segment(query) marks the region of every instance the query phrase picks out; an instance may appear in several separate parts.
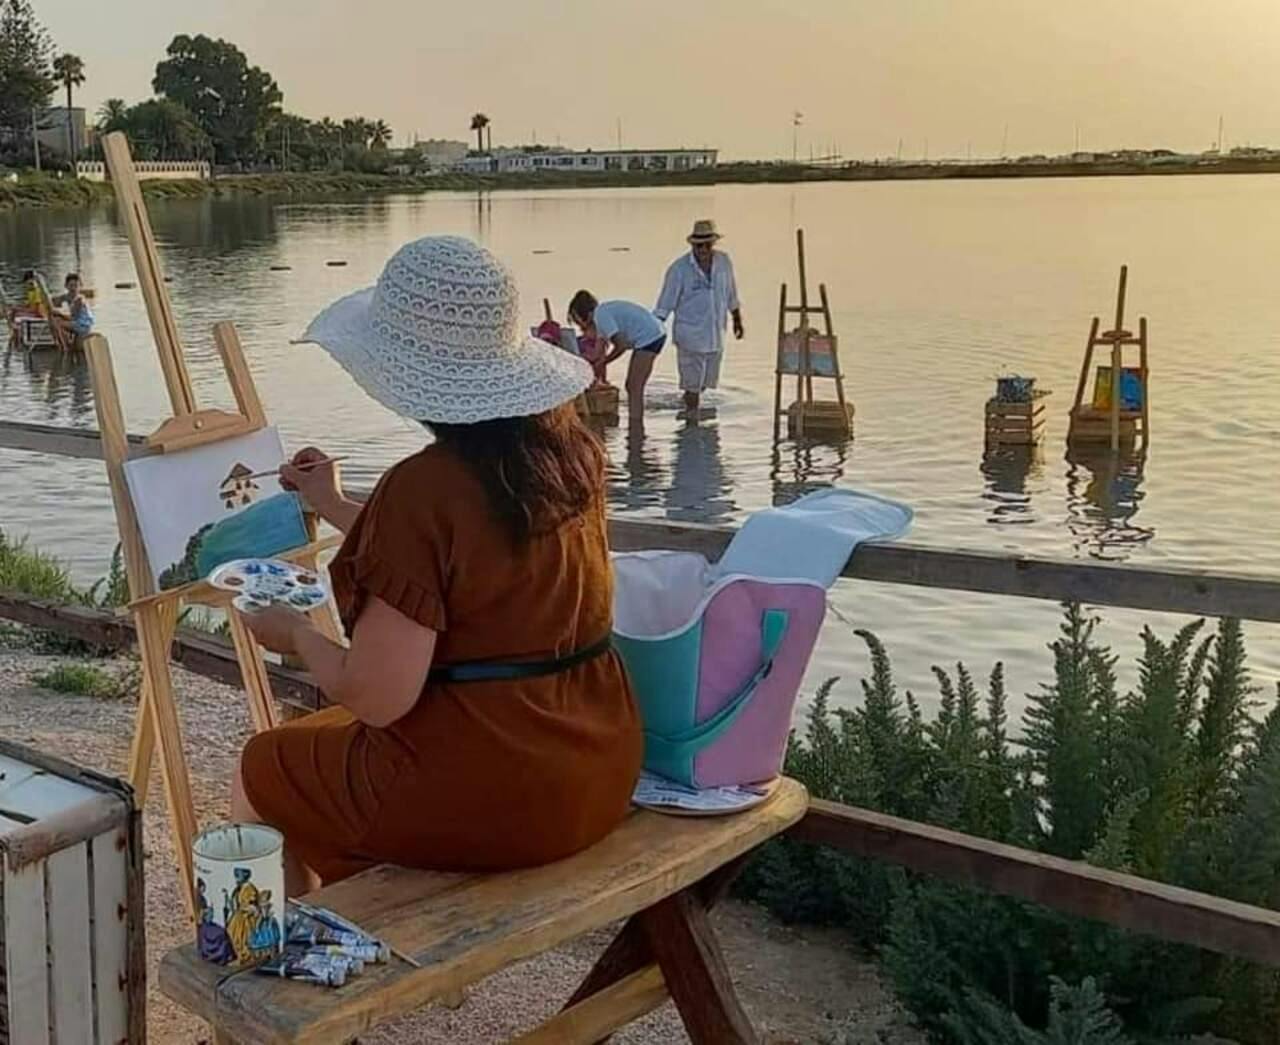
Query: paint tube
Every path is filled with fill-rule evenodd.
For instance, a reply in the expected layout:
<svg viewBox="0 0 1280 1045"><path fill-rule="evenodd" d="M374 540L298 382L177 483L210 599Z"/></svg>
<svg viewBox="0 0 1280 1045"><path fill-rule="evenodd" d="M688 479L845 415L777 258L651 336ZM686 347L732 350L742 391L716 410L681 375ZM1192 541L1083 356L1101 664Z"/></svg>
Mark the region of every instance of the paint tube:
<svg viewBox="0 0 1280 1045"><path fill-rule="evenodd" d="M367 962L385 963L389 961L391 956L390 948L385 944L364 935L336 931L323 926L314 926L296 922L287 936L288 945L310 948L338 948L328 952L358 957Z"/></svg>
<svg viewBox="0 0 1280 1045"><path fill-rule="evenodd" d="M310 905L298 900L290 901L300 913L314 920L335 930L353 933L373 940L372 936L356 924L327 909Z"/></svg>
<svg viewBox="0 0 1280 1045"><path fill-rule="evenodd" d="M348 969L346 963L327 962L318 956L314 957L287 952L255 968L258 973L325 986L342 987L346 981Z"/></svg>
<svg viewBox="0 0 1280 1045"><path fill-rule="evenodd" d="M327 910L291 900L287 918L288 927L287 938L289 942L314 946L320 945L375 948L378 956L372 960L387 963L391 956L390 947L351 922Z"/></svg>
<svg viewBox="0 0 1280 1045"><path fill-rule="evenodd" d="M307 953L337 956L370 964L389 961L389 949L373 945L363 945L314 943L307 946Z"/></svg>

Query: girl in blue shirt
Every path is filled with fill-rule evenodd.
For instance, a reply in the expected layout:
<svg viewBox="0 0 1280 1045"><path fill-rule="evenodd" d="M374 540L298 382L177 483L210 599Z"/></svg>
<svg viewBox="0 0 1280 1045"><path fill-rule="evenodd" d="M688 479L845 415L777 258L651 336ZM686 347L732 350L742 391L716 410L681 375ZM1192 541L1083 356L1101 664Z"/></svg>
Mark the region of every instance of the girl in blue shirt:
<svg viewBox="0 0 1280 1045"><path fill-rule="evenodd" d="M631 356L625 385L628 398L629 422L632 426L642 427L644 411L644 390L658 354L666 343L665 329L652 311L638 304L622 300L598 301L588 290L579 290L572 298L568 310L570 319L587 335L593 336L607 346L606 365L630 350Z"/></svg>

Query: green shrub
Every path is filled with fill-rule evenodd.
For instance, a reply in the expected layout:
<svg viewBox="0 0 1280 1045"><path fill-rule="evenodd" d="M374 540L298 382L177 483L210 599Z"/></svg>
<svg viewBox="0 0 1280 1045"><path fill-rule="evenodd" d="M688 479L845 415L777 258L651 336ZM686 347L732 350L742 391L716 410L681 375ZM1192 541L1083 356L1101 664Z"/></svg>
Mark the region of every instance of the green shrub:
<svg viewBox="0 0 1280 1045"><path fill-rule="evenodd" d="M870 649L872 670L857 708L830 708L833 679L818 690L802 738L791 738L786 768L816 795L1269 907L1280 907L1280 704L1259 724L1248 716L1252 694L1240 624L1225 619L1209 637L1197 621L1166 640L1145 629L1134 691L1119 694L1115 658L1095 637L1095 623L1076 607L1066 607L1059 637L1051 645L1054 678L1030 699L1017 743L1007 733L1003 672L997 664L983 697L963 664L950 673L936 668L940 710L926 723L911 695L898 696L888 656L874 636L859 632ZM1280 972L1195 949L1164 943L1009 899L784 840L767 847L742 880L743 889L784 918L845 925L877 950L902 1002L937 1039L954 1043L1168 1041L1196 1031L1230 1035L1245 1043L1274 1045L1280 1023Z"/></svg>
<svg viewBox="0 0 1280 1045"><path fill-rule="evenodd" d="M131 698L136 692L138 687L138 672L136 667L118 674L110 672L94 664L82 662L58 663L51 668L32 677L32 682L39 687L56 692L111 700Z"/></svg>
<svg viewBox="0 0 1280 1045"><path fill-rule="evenodd" d="M16 540L9 538L0 529L0 588L55 602L76 602L80 600L67 569L60 561L46 553L30 548L25 538Z"/></svg>

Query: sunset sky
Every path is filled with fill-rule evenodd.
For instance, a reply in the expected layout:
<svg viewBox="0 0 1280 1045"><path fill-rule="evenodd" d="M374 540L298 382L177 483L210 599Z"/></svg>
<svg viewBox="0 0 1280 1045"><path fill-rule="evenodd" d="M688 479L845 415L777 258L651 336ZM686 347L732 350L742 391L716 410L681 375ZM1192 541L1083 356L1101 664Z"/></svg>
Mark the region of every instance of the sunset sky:
<svg viewBox="0 0 1280 1045"><path fill-rule="evenodd" d="M998 155L1007 124L1009 154L1071 151L1078 126L1083 149L1128 146L1198 150L1211 146L1222 114L1227 144L1280 144L1280 5L1273 0L875 0L432 0L33 0L59 47L84 57L89 80L80 95L91 110L112 95L134 102L148 96L153 68L173 34L200 32L229 39L277 78L289 109L309 117L360 115L388 120L399 144L413 136L466 138L469 115L479 109L492 117L494 144L539 141L600 149L615 145L619 118L625 146L712 145L729 158L790 155L792 111L802 111L801 154L836 143L848 158L891 155L903 139L903 157L938 156Z"/></svg>

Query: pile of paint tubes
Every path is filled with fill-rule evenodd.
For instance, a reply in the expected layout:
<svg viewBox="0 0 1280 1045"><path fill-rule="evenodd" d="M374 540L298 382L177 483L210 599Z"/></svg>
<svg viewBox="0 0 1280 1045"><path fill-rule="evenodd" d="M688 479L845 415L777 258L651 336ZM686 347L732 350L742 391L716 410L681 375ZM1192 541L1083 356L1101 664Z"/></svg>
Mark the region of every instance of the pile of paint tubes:
<svg viewBox="0 0 1280 1045"><path fill-rule="evenodd" d="M341 987L352 977L362 973L366 964L389 962L391 954L389 946L365 932L353 923L330 911L291 899L286 908L286 939L282 954L257 967L259 973L330 987Z"/></svg>

